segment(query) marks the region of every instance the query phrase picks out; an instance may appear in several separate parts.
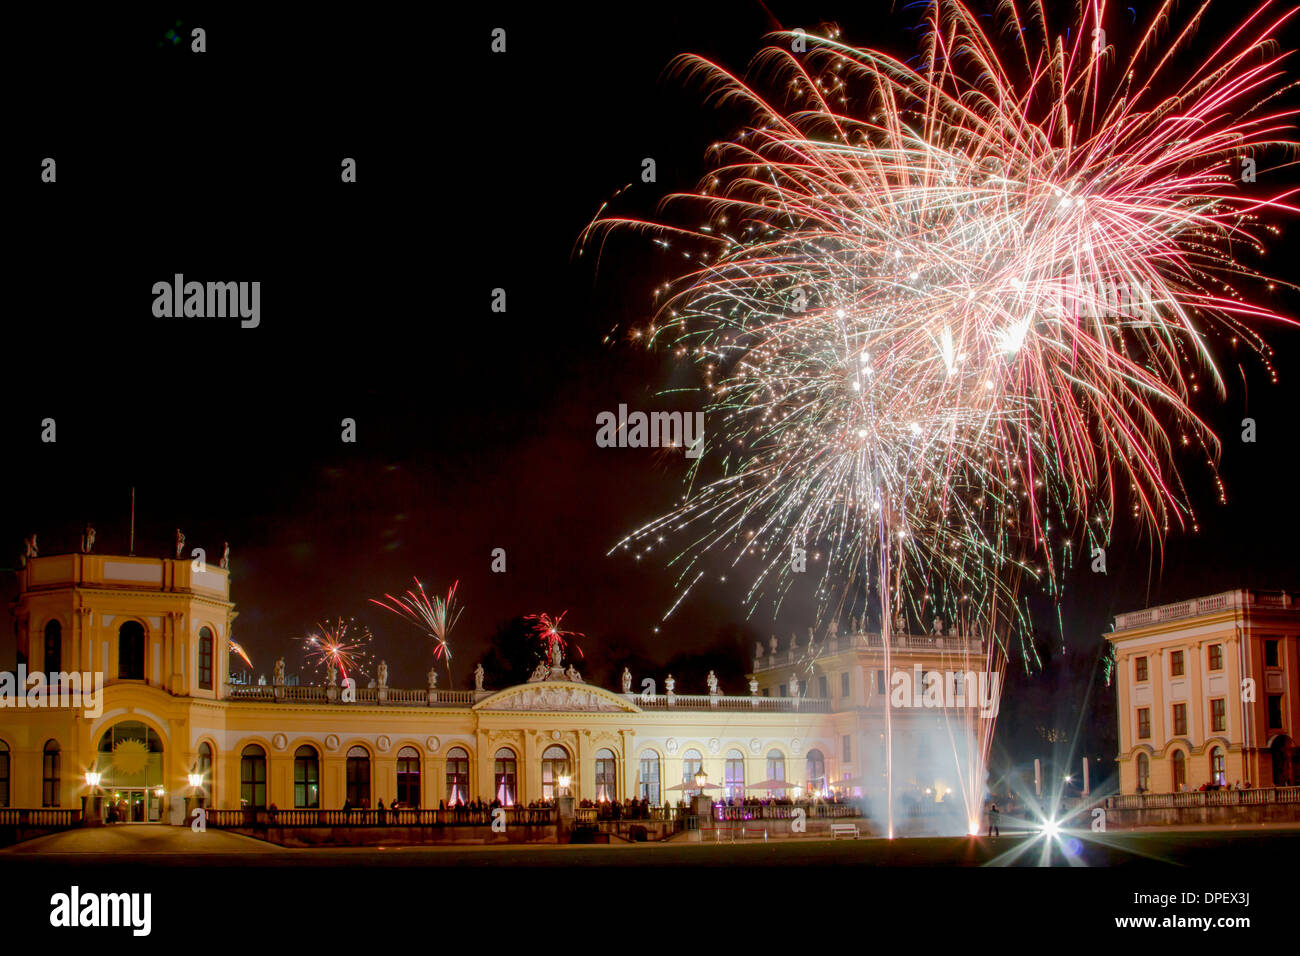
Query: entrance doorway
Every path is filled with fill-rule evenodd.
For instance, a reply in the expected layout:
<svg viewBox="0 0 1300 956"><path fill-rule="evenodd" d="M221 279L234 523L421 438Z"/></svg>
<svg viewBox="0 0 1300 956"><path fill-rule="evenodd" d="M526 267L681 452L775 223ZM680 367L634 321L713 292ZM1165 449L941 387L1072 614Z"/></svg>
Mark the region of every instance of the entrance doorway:
<svg viewBox="0 0 1300 956"><path fill-rule="evenodd" d="M121 721L105 731L98 743L95 769L101 774L100 787L105 799L104 813L106 822L131 823L156 823L162 821L165 796L163 773L163 746L158 734L144 724L133 721Z"/></svg>
<svg viewBox="0 0 1300 956"><path fill-rule="evenodd" d="M154 790L148 790L141 788L116 788L105 795L105 814L115 822L124 823L156 823L162 820L162 797Z"/></svg>

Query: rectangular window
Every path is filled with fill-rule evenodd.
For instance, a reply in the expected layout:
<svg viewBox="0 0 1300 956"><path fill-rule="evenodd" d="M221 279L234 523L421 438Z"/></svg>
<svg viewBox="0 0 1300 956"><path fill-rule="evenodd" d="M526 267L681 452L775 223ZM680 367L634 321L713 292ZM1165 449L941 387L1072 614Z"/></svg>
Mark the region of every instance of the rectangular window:
<svg viewBox="0 0 1300 956"><path fill-rule="evenodd" d="M788 696L788 686L785 684L781 684L779 687L779 696L783 698Z"/></svg>
<svg viewBox="0 0 1300 956"><path fill-rule="evenodd" d="M829 696L828 687L828 681L826 675L818 675L818 696L823 699L827 698Z"/></svg>
<svg viewBox="0 0 1300 956"><path fill-rule="evenodd" d="M56 807L60 805L60 751L47 746L43 755L42 807Z"/></svg>
<svg viewBox="0 0 1300 956"><path fill-rule="evenodd" d="M1279 667L1279 641L1276 639L1267 639L1264 641L1265 661L1265 665L1271 667Z"/></svg>
<svg viewBox="0 0 1300 956"><path fill-rule="evenodd" d="M1179 735L1187 735L1187 705L1184 703L1178 703L1173 705L1173 724L1174 734Z"/></svg>
<svg viewBox="0 0 1300 956"><path fill-rule="evenodd" d="M1151 731L1150 712L1149 708L1139 708L1137 712L1137 735L1139 739L1149 739L1151 735Z"/></svg>
<svg viewBox="0 0 1300 956"><path fill-rule="evenodd" d="M1267 701L1268 723L1268 729L1283 729L1283 695L1277 694L1270 694Z"/></svg>
<svg viewBox="0 0 1300 956"><path fill-rule="evenodd" d="M1226 732L1226 703L1224 697L1210 700L1211 722L1211 732Z"/></svg>
<svg viewBox="0 0 1300 956"><path fill-rule="evenodd" d="M1135 659L1135 680L1138 682L1144 682L1149 679L1148 668L1148 658L1144 656Z"/></svg>
<svg viewBox="0 0 1300 956"><path fill-rule="evenodd" d="M885 694L885 675L883 670L876 670L876 690L878 694Z"/></svg>
<svg viewBox="0 0 1300 956"><path fill-rule="evenodd" d="M842 735L842 761L845 763L851 763L851 735Z"/></svg>
<svg viewBox="0 0 1300 956"><path fill-rule="evenodd" d="M850 676L849 672L843 672L840 676L840 697L846 697L850 696Z"/></svg>
<svg viewBox="0 0 1300 956"><path fill-rule="evenodd" d="M762 687L761 693L763 697L771 697L769 692L771 690L767 687Z"/></svg>
<svg viewBox="0 0 1300 956"><path fill-rule="evenodd" d="M1170 658L1170 677L1178 677L1184 675L1184 652L1181 650L1171 651Z"/></svg>
<svg viewBox="0 0 1300 956"><path fill-rule="evenodd" d="M1223 670L1223 644L1213 644L1208 646L1208 668L1212 671Z"/></svg>
<svg viewBox="0 0 1300 956"><path fill-rule="evenodd" d="M198 680L200 689L209 690L213 689L213 640L211 631L204 627L200 633L198 649Z"/></svg>

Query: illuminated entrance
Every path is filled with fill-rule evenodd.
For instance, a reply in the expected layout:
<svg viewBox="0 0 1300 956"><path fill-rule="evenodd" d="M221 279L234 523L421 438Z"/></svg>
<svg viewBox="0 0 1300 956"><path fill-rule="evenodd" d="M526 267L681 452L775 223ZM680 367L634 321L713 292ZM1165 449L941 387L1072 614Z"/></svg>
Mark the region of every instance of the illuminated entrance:
<svg viewBox="0 0 1300 956"><path fill-rule="evenodd" d="M101 774L100 789L104 795L105 819L114 822L159 822L162 818L164 792L162 768L162 744L158 735L142 723L126 721L116 724L103 734L98 744L95 770Z"/></svg>

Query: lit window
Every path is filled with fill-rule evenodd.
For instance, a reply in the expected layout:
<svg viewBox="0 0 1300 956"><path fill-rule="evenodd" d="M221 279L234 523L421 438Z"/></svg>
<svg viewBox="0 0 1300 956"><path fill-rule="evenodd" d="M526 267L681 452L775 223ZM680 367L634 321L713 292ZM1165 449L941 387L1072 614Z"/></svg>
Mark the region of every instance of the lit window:
<svg viewBox="0 0 1300 956"><path fill-rule="evenodd" d="M1223 670L1223 644L1211 644L1208 648L1208 668L1212 671Z"/></svg>
<svg viewBox="0 0 1300 956"><path fill-rule="evenodd" d="M1184 676L1184 652L1181 650L1171 651L1170 658L1170 673L1171 677Z"/></svg>

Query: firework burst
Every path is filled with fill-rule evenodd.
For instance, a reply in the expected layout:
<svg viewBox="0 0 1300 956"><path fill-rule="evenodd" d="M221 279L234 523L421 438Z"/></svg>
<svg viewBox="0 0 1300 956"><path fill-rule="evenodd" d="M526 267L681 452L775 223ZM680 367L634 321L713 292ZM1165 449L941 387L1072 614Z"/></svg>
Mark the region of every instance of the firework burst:
<svg viewBox="0 0 1300 956"><path fill-rule="evenodd" d="M1213 349L1244 344L1270 363L1257 326L1289 321L1266 304L1274 283L1247 261L1264 254L1271 216L1294 213L1292 194L1241 175L1244 161L1295 150L1291 111L1278 106L1284 58L1274 37L1293 13L1265 2L1195 60L1191 41L1204 6L1182 26L1173 24L1173 0L1162 2L1124 56L1104 39L1105 2L1083 0L1066 29L1054 34L1041 2L1002 3L991 22L955 0L933 0L919 57L907 62L827 36L783 34L756 59L752 83L698 57L681 57L676 71L702 80L717 100L750 112L745 131L713 147L714 168L695 190L667 197L663 222L602 214L584 233L581 252L619 228L643 232L693 265L659 290L656 317L631 337L671 349L698 365L708 431L703 457L692 463L683 503L615 545L629 551L661 536L682 535L678 603L702 579L708 554L754 567L746 603L770 595L774 610L800 575L791 555L822 552L818 608L833 617L875 590L887 671L894 623L940 616L997 643L1028 632L1021 582L1029 578L1055 594L1075 555L1108 544L1117 516L1131 518L1157 548L1171 528L1197 529L1177 457L1191 451L1214 473L1219 442L1193 406L1204 393L1225 391Z"/></svg>
<svg viewBox="0 0 1300 956"><path fill-rule="evenodd" d="M243 647L232 639L229 642L229 652L237 655L242 659L251 671L253 667L251 660Z"/></svg>
<svg viewBox="0 0 1300 956"><path fill-rule="evenodd" d="M321 623L303 642L303 649L307 654L308 662L314 665L318 677L325 674L332 665L344 679L366 676L373 636L367 627L350 618L346 620L339 618L332 625Z"/></svg>
<svg viewBox="0 0 1300 956"><path fill-rule="evenodd" d="M579 632L563 630L561 624L568 610L553 618L547 613L526 615L525 620L532 622L533 636L542 644L544 660L548 662L555 660L555 651L558 650L561 655L567 653L572 639L586 636ZM571 649L582 659L582 651L574 644Z"/></svg>
<svg viewBox="0 0 1300 956"><path fill-rule="evenodd" d="M455 606L455 594L459 581L454 582L447 592L446 598L429 598L420 582L415 578L415 588L398 597L385 593L385 601L371 598L371 602L403 618L417 627L434 640L433 655L435 659L443 659L447 670L449 688L452 680L450 665L452 654L448 639L462 611Z"/></svg>

